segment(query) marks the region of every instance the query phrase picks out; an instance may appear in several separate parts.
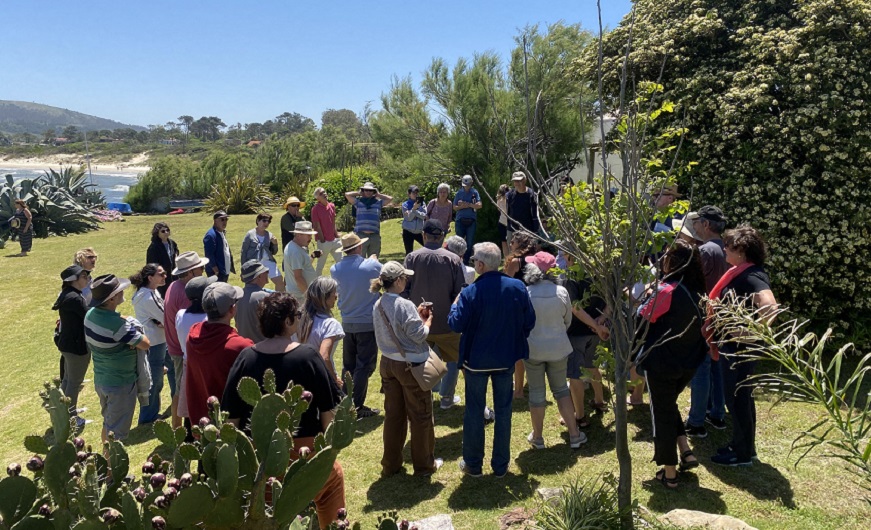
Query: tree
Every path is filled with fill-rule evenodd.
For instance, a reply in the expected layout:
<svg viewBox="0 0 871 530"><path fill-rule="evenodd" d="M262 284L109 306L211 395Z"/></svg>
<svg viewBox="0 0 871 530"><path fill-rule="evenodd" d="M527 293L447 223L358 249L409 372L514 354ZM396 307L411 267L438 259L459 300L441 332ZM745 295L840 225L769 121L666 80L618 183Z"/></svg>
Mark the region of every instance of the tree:
<svg viewBox="0 0 871 530"><path fill-rule="evenodd" d="M678 161L698 160L698 173L680 183L693 193L694 204L717 204L728 214L731 224L749 223L763 232L770 246L769 273L778 299L821 327L831 322L838 332L850 331L866 343L871 316L871 238L871 187L868 179L871 172L871 110L867 103L871 74L871 7L866 0L677 0L669 3L637 0L634 28L628 17L604 39L604 102L612 109L621 90L620 65L627 60L628 81L660 78L666 95L678 108L656 127L680 125L688 130ZM595 70L597 52L592 48L578 63L579 70L588 74ZM631 33L633 44L627 55L625 45Z"/></svg>
<svg viewBox="0 0 871 530"><path fill-rule="evenodd" d="M363 123L354 112L348 109L328 109L322 113L322 129L329 127L333 127L338 129L350 140L361 141L366 139L366 132Z"/></svg>
<svg viewBox="0 0 871 530"><path fill-rule="evenodd" d="M68 138L70 142L75 142L79 140L80 133L78 127L71 125L63 128L62 137Z"/></svg>
<svg viewBox="0 0 871 530"><path fill-rule="evenodd" d="M54 139L56 136L56 131L53 129L46 129L43 133L42 137L43 143L50 144L51 144Z"/></svg>
<svg viewBox="0 0 871 530"><path fill-rule="evenodd" d="M275 132L282 135L296 134L315 129L315 124L313 120L297 113L285 112L275 118L275 122L277 125Z"/></svg>

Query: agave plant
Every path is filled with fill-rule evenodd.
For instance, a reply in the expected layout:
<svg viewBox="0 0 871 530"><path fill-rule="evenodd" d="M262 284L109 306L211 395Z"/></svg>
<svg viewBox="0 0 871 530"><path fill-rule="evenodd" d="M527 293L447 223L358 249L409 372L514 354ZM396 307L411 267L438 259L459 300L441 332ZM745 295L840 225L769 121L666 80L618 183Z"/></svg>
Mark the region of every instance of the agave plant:
<svg viewBox="0 0 871 530"><path fill-rule="evenodd" d="M253 213L269 206L272 199L267 186L258 184L255 177L240 174L222 181L214 186L210 195L205 201L207 210L214 212L222 209L231 214Z"/></svg>
<svg viewBox="0 0 871 530"><path fill-rule="evenodd" d="M6 175L4 180L0 182L0 234L0 239L5 240L9 237L11 230L8 221L16 210L15 200L20 199L25 201L33 216L34 231L37 237L46 237L50 234L61 235L76 233L82 233L99 228L99 221L89 209L78 202L63 188L43 182L42 177L35 179L24 179L16 182L11 175Z"/></svg>
<svg viewBox="0 0 871 530"><path fill-rule="evenodd" d="M95 207L104 205L106 201L103 194L95 184L89 183L84 167L80 167L76 170L71 166L62 169L58 172L51 168L36 180L43 181L46 185L55 187L67 192L77 202L86 207Z"/></svg>

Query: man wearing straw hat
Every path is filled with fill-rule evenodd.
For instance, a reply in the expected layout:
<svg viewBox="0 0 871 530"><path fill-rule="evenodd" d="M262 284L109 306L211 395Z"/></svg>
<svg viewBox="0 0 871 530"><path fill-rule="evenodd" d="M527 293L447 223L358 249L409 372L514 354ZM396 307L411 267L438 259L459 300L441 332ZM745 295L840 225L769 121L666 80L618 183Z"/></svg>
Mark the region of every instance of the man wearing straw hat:
<svg viewBox="0 0 871 530"><path fill-rule="evenodd" d="M368 258L363 258L363 247L366 242L365 238L361 239L356 233L349 233L341 238L342 246L345 257L330 269L331 275L338 283L338 305L342 319L342 325L345 336L343 340L343 372L351 372L353 380L353 402L357 410L358 419L379 414L379 410L365 406L369 378L375 370L378 350L374 331L373 312L375 303L380 296L370 291L371 281L379 277L382 267L374 254Z"/></svg>
<svg viewBox="0 0 871 530"><path fill-rule="evenodd" d="M164 328L167 344L167 349L171 363L168 367L169 371L167 375L169 380L172 399L171 411L172 417L172 426L176 428L181 426L182 420L178 413L178 390L181 386L184 375L183 350L179 340L176 324L176 317L179 311L189 308L192 302L186 295L185 290L187 283L194 278L202 276L206 266L210 261L206 258L200 258L196 252L189 251L181 254L176 258L176 268L172 271L172 275L178 278L170 286L167 292L164 305Z"/></svg>
<svg viewBox="0 0 871 530"><path fill-rule="evenodd" d="M284 206L286 212L282 217L280 221L282 249L286 248L293 238L294 228L296 223L305 220L302 214L302 208L307 204L295 196L291 196L285 201Z"/></svg>
<svg viewBox="0 0 871 530"><path fill-rule="evenodd" d="M311 263L316 256L309 255L308 247L313 237L317 232L313 230L311 222L305 221L299 221L294 226L294 235L292 241L285 247L283 264L287 281L287 292L292 295L302 304L305 299L305 294L309 285L319 276Z"/></svg>
<svg viewBox="0 0 871 530"><path fill-rule="evenodd" d="M131 283L108 273L93 280L91 308L85 316L86 341L93 360L95 390L99 398L103 419L102 438L105 442L109 432L113 432L116 440L122 441L128 436L137 402L137 395L141 393L139 381L146 381L148 386L144 389L146 406L149 387L151 382L145 355L151 347L140 323L132 317L124 317L115 310L124 302L124 291ZM139 360L139 351L143 352L141 364Z"/></svg>

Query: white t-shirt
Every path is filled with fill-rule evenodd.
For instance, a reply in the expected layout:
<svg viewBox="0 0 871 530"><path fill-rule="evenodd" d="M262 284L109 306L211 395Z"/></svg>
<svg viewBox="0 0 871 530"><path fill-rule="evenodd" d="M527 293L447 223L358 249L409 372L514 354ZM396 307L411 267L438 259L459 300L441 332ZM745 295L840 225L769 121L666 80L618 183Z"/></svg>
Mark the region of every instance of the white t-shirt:
<svg viewBox="0 0 871 530"><path fill-rule="evenodd" d="M223 249L225 269L229 275L231 263L231 255L227 237L225 232L221 233L223 242Z"/></svg>
<svg viewBox="0 0 871 530"><path fill-rule="evenodd" d="M203 322L207 320L207 313L188 313L185 308L177 313L175 321L178 338L183 353L186 358L186 341L193 325L199 322Z"/></svg>
<svg viewBox="0 0 871 530"><path fill-rule="evenodd" d="M319 351L322 341L327 338L335 338L330 354L332 358L333 353L334 354L339 342L345 335L341 324L334 318L326 315L318 314L314 318L311 332L306 343L309 344Z"/></svg>
<svg viewBox="0 0 871 530"><path fill-rule="evenodd" d="M474 282L476 277L476 273L474 268L469 266L464 266L464 277L466 285L470 285Z"/></svg>
<svg viewBox="0 0 871 530"><path fill-rule="evenodd" d="M289 294L293 295L296 299L301 301L305 299L305 292L300 292L296 283L293 270L302 270L302 272L306 286L310 285L318 276L318 275L312 264L312 260L306 248L301 247L292 240L287 246L284 253L284 266L286 278L286 289Z"/></svg>

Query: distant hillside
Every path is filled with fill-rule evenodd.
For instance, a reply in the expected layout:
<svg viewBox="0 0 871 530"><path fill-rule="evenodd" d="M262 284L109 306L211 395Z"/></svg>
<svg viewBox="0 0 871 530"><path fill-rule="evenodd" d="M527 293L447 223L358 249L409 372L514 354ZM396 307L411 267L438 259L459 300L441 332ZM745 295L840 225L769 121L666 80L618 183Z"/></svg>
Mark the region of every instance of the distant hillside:
<svg viewBox="0 0 871 530"><path fill-rule="evenodd" d="M125 124L115 121L56 107L34 103L18 101L0 100L0 132L13 133L28 133L40 135L48 129L61 129L68 126L74 126L84 131L112 130L123 128L131 128L135 130L145 130L144 127Z"/></svg>

